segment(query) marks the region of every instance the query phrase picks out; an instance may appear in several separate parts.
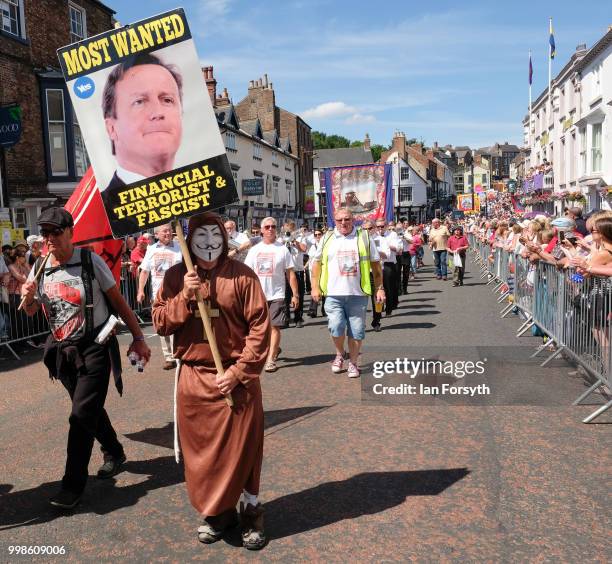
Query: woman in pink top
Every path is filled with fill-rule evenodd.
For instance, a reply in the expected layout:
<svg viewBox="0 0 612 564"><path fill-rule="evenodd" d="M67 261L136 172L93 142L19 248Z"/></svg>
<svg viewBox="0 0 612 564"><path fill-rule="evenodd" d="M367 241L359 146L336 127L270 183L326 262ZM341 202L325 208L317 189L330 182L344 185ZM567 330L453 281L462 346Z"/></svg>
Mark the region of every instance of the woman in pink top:
<svg viewBox="0 0 612 564"><path fill-rule="evenodd" d="M412 236L412 240L409 246L408 250L410 257L410 266L413 278L416 278L417 266L417 262L419 255L419 251L423 244L423 239L419 227L415 227Z"/></svg>
<svg viewBox="0 0 612 564"><path fill-rule="evenodd" d="M455 265L453 275L453 286L463 286L463 281L465 270L466 252L469 247L469 243L463 232L463 228L459 226L454 228L453 235L447 240L447 249L449 253L456 253L461 259L462 267L456 266Z"/></svg>

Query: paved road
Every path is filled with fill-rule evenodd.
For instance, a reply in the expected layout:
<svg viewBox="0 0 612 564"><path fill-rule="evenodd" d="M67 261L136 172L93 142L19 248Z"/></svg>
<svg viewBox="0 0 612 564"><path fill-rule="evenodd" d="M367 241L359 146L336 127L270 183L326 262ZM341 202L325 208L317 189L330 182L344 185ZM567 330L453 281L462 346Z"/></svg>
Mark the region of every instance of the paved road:
<svg viewBox="0 0 612 564"><path fill-rule="evenodd" d="M426 267L401 301L399 311L385 321L382 333L368 332L363 356L364 382L330 374L331 349L324 319L308 320L306 328L284 330L280 371L263 377L266 435L261 497L266 503L266 522L271 541L264 551L255 555L234 546L236 538L205 547L195 539L198 519L187 499L180 466L175 465L172 454L172 374L162 371L158 340L152 337L156 358L142 376L127 369L124 398L111 391L106 405L130 457L124 472L106 482L91 480L82 503L75 512L66 516L47 507L47 498L55 492L62 475L69 405L62 387L49 381L36 353L27 355L18 363L3 359L0 423L0 561L17 561L8 554L9 545L64 545L69 560L96 561L283 560L460 562L603 561L610 552L608 488L609 470L609 415L602 416L598 424L584 425L579 422L593 408L568 406L585 386L574 370L559 360L545 371L526 358L536 340L527 336L518 342L514 334L521 321L514 317L500 321L495 296L472 274L461 289L433 278L431 267ZM434 345L481 354L485 350L510 371L493 378L510 403L533 404L496 406L414 405L362 401L362 386L368 386L373 362L409 355ZM100 463L100 453L94 452L91 471Z"/></svg>

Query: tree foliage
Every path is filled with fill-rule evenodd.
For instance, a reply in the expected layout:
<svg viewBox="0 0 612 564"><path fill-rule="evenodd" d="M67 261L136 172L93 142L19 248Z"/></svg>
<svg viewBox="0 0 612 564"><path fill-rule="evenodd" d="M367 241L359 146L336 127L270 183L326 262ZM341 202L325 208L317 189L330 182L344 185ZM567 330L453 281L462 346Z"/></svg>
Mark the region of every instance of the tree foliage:
<svg viewBox="0 0 612 564"><path fill-rule="evenodd" d="M314 150L321 149L326 149L356 147L362 147L365 143L360 140L351 141L343 136L333 134L329 135L318 131L313 131L311 132ZM371 146L371 150L374 162L377 162L380 158L382 152L388 150L389 147L379 144L375 144ZM411 142L417 142L414 138Z"/></svg>
<svg viewBox="0 0 612 564"><path fill-rule="evenodd" d="M371 145L371 151L373 159L374 162L378 162L380 159L381 155L383 151L386 151L390 148L384 146L380 144L373 144L375 145Z"/></svg>
<svg viewBox="0 0 612 564"><path fill-rule="evenodd" d="M334 135L328 135L322 132L312 131L311 135L314 149L323 149L346 148L350 147L351 141L343 136L332 134Z"/></svg>

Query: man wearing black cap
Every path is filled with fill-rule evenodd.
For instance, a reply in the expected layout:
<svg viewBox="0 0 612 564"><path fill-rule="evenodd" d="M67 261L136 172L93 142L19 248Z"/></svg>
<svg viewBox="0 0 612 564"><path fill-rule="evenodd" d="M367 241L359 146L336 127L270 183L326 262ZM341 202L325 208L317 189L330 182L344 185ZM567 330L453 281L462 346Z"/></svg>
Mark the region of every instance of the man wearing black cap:
<svg viewBox="0 0 612 564"><path fill-rule="evenodd" d="M118 342L114 335L100 345L95 340L109 318L112 307L125 322L134 337L127 354L134 352L142 359L149 361L150 352L134 314L121 295L111 272L103 259L94 253L74 247L72 240L74 223L71 214L62 208L53 207L43 211L37 222L50 254L40 280L34 280L40 258L22 287L25 313L32 316L42 307L52 331L46 341L44 360L51 378L60 379L72 399L65 471L60 492L49 501L52 505L64 509L74 508L79 502L88 478L88 466L95 438L101 443L104 463L98 472L98 478L108 478L118 473L126 457L104 407L111 369L120 395L122 390L121 367Z"/></svg>

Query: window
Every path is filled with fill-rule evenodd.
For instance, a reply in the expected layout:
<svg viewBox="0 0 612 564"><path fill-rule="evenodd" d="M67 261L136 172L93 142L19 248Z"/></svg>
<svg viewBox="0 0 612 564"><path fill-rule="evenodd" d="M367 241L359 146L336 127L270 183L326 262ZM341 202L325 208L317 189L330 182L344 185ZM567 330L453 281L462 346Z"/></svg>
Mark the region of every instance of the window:
<svg viewBox="0 0 612 564"><path fill-rule="evenodd" d="M596 96L602 96L602 63L599 63L594 69L593 74L594 72L594 90Z"/></svg>
<svg viewBox="0 0 612 564"><path fill-rule="evenodd" d="M238 187L238 174L236 170L232 170L232 176L234 180L235 186Z"/></svg>
<svg viewBox="0 0 612 564"><path fill-rule="evenodd" d="M27 212L26 208L13 208L13 224L16 229L23 228L28 228L27 216Z"/></svg>
<svg viewBox="0 0 612 564"><path fill-rule="evenodd" d="M50 181L63 181L76 180L84 175L90 164L81 129L62 80L43 80L41 86L41 94L47 167L47 175Z"/></svg>
<svg viewBox="0 0 612 564"><path fill-rule="evenodd" d="M409 168L407 167L401 167L400 172L400 180L409 180Z"/></svg>
<svg viewBox="0 0 612 564"><path fill-rule="evenodd" d="M262 152L261 147L262 146L257 143L253 143L253 159L261 161L262 159Z"/></svg>
<svg viewBox="0 0 612 564"><path fill-rule="evenodd" d="M586 131L583 127L579 132L580 154L579 152L580 158L580 174L582 175L586 174L587 166L587 162L586 156L587 158L586 147Z"/></svg>
<svg viewBox="0 0 612 564"><path fill-rule="evenodd" d="M234 133L229 131L225 133L225 141L226 149L232 151L236 151L236 137Z"/></svg>
<svg viewBox="0 0 612 564"><path fill-rule="evenodd" d="M591 159L591 172L600 172L602 169L602 124L600 123L598 124L593 124L592 129L592 136Z"/></svg>
<svg viewBox="0 0 612 564"><path fill-rule="evenodd" d="M560 116L564 116L565 114L565 86L560 90L559 99L559 104Z"/></svg>
<svg viewBox="0 0 612 564"><path fill-rule="evenodd" d="M279 189L278 182L273 182L273 204L276 206L280 205L279 193Z"/></svg>
<svg viewBox="0 0 612 564"><path fill-rule="evenodd" d="M81 132L79 123L78 123L76 114L73 114L73 132L74 138L75 160L75 172L77 176L83 176L90 164L84 141Z"/></svg>
<svg viewBox="0 0 612 564"><path fill-rule="evenodd" d="M399 192L399 196L400 204L411 203L412 201L412 188L411 186L409 187L400 187Z"/></svg>
<svg viewBox="0 0 612 564"><path fill-rule="evenodd" d="M0 9L2 20L2 30L17 36L21 36L21 24L19 0L0 0Z"/></svg>
<svg viewBox="0 0 612 564"><path fill-rule="evenodd" d="M73 4L69 4L70 30L70 34L71 42L77 42L87 37L85 23L85 10Z"/></svg>
<svg viewBox="0 0 612 564"><path fill-rule="evenodd" d="M272 164L274 167L278 167L278 153L275 151L273 151L272 154Z"/></svg>
<svg viewBox="0 0 612 564"><path fill-rule="evenodd" d="M287 203L288 207L293 207L292 195L293 193L292 191L288 191L287 194Z"/></svg>
<svg viewBox="0 0 612 564"><path fill-rule="evenodd" d="M64 95L63 90L55 89L46 90L47 113L49 138L50 166L52 176L68 176L68 166L65 112L64 109Z"/></svg>

